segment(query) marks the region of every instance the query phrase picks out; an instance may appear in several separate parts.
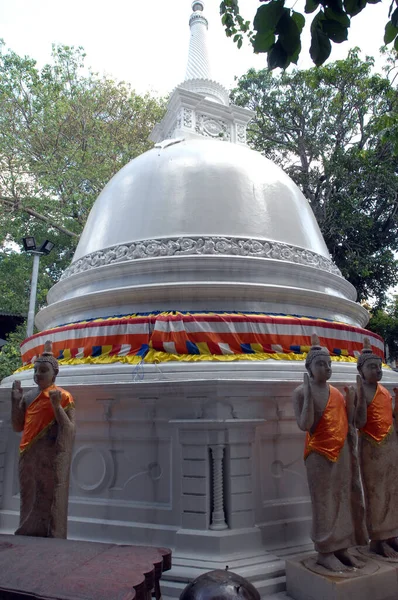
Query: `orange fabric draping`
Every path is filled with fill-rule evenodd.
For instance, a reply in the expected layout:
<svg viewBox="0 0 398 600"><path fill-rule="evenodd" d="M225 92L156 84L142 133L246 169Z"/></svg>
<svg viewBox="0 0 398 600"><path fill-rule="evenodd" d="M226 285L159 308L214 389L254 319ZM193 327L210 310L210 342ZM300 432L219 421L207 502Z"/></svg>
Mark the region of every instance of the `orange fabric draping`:
<svg viewBox="0 0 398 600"><path fill-rule="evenodd" d="M61 391L61 406L67 410L74 404L72 395L64 389L54 385L51 386L41 391L38 395L27 408L25 414L25 420L23 434L20 445L20 454L22 454L38 439L42 436L49 427L53 424L55 419L54 412L50 399L50 391L57 390Z"/></svg>
<svg viewBox="0 0 398 600"><path fill-rule="evenodd" d="M372 401L367 409L367 421L365 426L360 431L361 433L366 435L373 439L376 443L381 443L390 432L391 432L393 424L392 397L386 388L379 384L378 383L377 389Z"/></svg>
<svg viewBox="0 0 398 600"><path fill-rule="evenodd" d="M313 434L307 432L305 445L304 460L308 457L311 452L315 452L324 456L332 462L336 462L343 447L348 433L348 422L345 401L340 391L329 385L329 398L323 414Z"/></svg>

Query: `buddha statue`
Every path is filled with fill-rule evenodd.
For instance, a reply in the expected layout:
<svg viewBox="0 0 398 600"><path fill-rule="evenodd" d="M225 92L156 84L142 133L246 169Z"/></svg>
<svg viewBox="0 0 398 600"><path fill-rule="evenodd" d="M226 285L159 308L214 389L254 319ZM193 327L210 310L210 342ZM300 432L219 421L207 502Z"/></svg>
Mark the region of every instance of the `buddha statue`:
<svg viewBox="0 0 398 600"><path fill-rule="evenodd" d="M51 342L46 342L41 356L37 358L34 364L34 380L38 387L24 394L19 380L14 381L12 391L12 424L14 431L22 433L19 451L20 509L20 522L15 534L20 535L63 538L67 538L67 520L70 464L75 430L75 412L73 399L70 393L54 384L58 373L58 362L53 356Z"/></svg>
<svg viewBox="0 0 398 600"><path fill-rule="evenodd" d="M390 392L379 383L382 377L382 359L373 353L368 338L365 337L363 350L357 361L357 367L359 374L357 378L357 400L356 423L359 430L359 452L361 472L365 499L366 521L370 539L370 551L390 559L398 559L398 513L396 503L398 496L398 444L394 412L394 404ZM398 390L394 389L396 396Z"/></svg>
<svg viewBox="0 0 398 600"><path fill-rule="evenodd" d="M304 457L312 506L312 536L317 554L316 563L333 572L343 572L364 566L362 561L347 551L349 547L368 542L363 518L364 510L359 475L358 462L355 458L356 430L354 425L355 409L355 391L353 387L345 388L346 400L339 390L328 383L332 373L330 356L328 350L320 346L317 336L313 335L311 348L306 358L305 364L307 371L304 375L304 382L293 393L294 410L298 425L306 434Z"/></svg>

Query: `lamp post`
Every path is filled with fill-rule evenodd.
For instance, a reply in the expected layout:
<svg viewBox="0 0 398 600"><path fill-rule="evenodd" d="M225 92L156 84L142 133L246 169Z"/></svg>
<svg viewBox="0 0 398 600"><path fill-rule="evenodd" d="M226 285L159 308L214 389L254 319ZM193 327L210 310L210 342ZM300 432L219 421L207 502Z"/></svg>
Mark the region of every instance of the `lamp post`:
<svg viewBox="0 0 398 600"><path fill-rule="evenodd" d="M34 323L35 307L37 290L40 256L45 255L50 253L54 246L54 244L49 240L45 240L38 248L34 237L25 237L23 241L24 250L32 254L33 256L33 265L31 282L30 295L26 334L28 338L33 335Z"/></svg>

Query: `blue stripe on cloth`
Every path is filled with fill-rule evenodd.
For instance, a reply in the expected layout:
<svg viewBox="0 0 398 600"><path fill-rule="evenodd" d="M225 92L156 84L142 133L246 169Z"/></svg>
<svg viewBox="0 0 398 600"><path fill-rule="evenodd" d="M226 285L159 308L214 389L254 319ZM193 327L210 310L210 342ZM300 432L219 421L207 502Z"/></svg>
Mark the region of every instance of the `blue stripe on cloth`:
<svg viewBox="0 0 398 600"><path fill-rule="evenodd" d="M255 352L252 348L250 344L240 344L241 349L243 353L247 353L254 354Z"/></svg>
<svg viewBox="0 0 398 600"><path fill-rule="evenodd" d="M192 342L188 340L187 342L186 340L186 346L188 354L195 354L199 355L200 353L198 346Z"/></svg>
<svg viewBox="0 0 398 600"><path fill-rule="evenodd" d="M141 356L143 357L148 353L149 349L149 345L147 344L142 344L140 348L136 353L137 356Z"/></svg>
<svg viewBox="0 0 398 600"><path fill-rule="evenodd" d="M291 344L290 349L292 352L300 354L301 352L301 346L297 345L292 345Z"/></svg>
<svg viewBox="0 0 398 600"><path fill-rule="evenodd" d="M91 355L92 357L96 357L101 356L102 350L102 346L93 346L92 349Z"/></svg>

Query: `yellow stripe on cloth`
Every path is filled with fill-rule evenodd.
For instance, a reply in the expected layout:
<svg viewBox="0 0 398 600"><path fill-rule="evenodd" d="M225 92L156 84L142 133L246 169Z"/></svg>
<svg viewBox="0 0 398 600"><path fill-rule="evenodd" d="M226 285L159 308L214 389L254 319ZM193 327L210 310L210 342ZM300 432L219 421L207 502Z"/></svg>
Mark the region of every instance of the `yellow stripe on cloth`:
<svg viewBox="0 0 398 600"><path fill-rule="evenodd" d="M165 362L171 362L175 361L182 362L212 361L219 362L248 361L280 360L293 361L304 361L307 355L306 354L284 353L264 353L244 354L212 355L196 354L195 355L183 354L177 355L150 349L144 359L144 363ZM347 362L356 363L357 359L353 357L331 356L332 362Z"/></svg>
<svg viewBox="0 0 398 600"><path fill-rule="evenodd" d="M262 345L257 343L251 343L250 346L255 353L264 353L264 350Z"/></svg>
<svg viewBox="0 0 398 600"><path fill-rule="evenodd" d="M211 355L208 345L206 342L196 342L196 346L198 347L200 354L201 355Z"/></svg>

